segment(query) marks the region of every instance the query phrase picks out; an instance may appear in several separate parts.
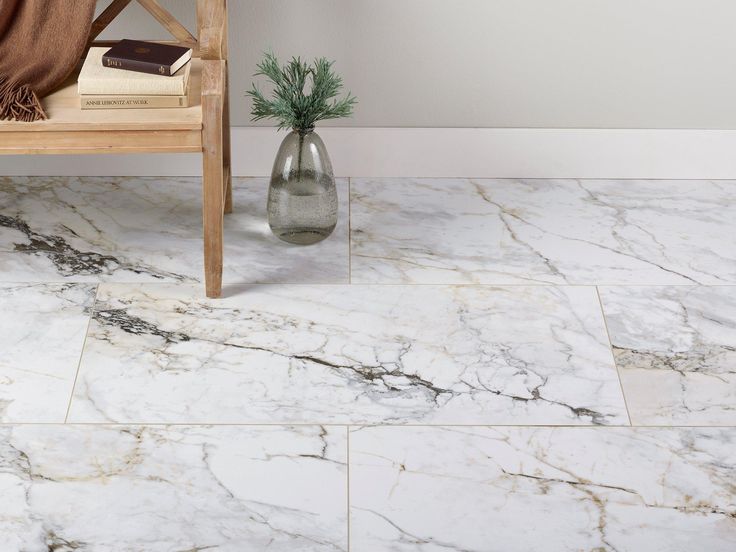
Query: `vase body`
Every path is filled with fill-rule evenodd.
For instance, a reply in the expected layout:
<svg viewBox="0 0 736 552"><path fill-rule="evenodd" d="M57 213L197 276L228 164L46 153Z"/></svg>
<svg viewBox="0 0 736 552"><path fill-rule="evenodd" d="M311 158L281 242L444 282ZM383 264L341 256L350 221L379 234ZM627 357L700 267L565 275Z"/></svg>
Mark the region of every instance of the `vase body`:
<svg viewBox="0 0 736 552"><path fill-rule="evenodd" d="M337 223L338 200L332 166L324 144L319 136L312 129L304 131L296 130L289 133L282 142L275 161L269 188L267 209L269 224L273 232L279 239L293 244L308 245L321 241L331 234Z"/></svg>

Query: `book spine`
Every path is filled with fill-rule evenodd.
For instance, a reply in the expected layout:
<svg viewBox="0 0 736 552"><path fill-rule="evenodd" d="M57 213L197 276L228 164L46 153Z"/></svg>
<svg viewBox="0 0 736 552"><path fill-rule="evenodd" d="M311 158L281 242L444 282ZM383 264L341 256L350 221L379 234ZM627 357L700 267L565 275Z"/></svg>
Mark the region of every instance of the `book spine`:
<svg viewBox="0 0 736 552"><path fill-rule="evenodd" d="M81 96L81 109L85 110L94 109L135 109L158 108L165 108L188 107L188 98L185 96Z"/></svg>
<svg viewBox="0 0 736 552"><path fill-rule="evenodd" d="M112 96L180 96L187 95L187 88L181 80L173 78L164 80L160 79L156 82L144 81L122 78L114 80L110 79L89 78L78 80L78 91L80 95L93 96L107 95Z"/></svg>
<svg viewBox="0 0 736 552"><path fill-rule="evenodd" d="M132 71L158 75L171 76L171 67L154 63L118 58L103 56L102 60L105 67L115 68Z"/></svg>

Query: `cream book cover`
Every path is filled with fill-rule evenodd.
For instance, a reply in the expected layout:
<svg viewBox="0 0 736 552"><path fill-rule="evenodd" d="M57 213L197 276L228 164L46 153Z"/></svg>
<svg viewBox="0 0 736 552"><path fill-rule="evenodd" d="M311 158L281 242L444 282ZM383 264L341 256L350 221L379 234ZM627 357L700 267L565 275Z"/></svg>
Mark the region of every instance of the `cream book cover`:
<svg viewBox="0 0 736 552"><path fill-rule="evenodd" d="M109 48L101 47L90 48L79 76L78 81L78 91L80 95L147 95L186 96L189 77L191 69L191 63L186 63L174 76L164 76L104 67L102 63L102 58Z"/></svg>
<svg viewBox="0 0 736 552"><path fill-rule="evenodd" d="M84 95L80 96L81 104L81 109L128 109L165 108L188 107L188 96L169 96L157 95L153 96L123 95Z"/></svg>

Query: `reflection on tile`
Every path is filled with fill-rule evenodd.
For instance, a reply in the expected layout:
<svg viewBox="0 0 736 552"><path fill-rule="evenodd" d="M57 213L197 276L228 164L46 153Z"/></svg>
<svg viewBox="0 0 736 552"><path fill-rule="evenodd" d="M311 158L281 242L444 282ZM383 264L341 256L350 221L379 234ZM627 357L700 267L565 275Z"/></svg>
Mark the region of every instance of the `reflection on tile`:
<svg viewBox="0 0 736 552"><path fill-rule="evenodd" d="M81 353L96 286L73 284L0 284L0 422L64 422Z"/></svg>
<svg viewBox="0 0 736 552"><path fill-rule="evenodd" d="M0 177L0 278L4 281L38 281L199 282L202 278L201 180L193 178L144 178ZM346 180L339 180L340 221L334 233L328 240L310 247L291 246L276 239L267 227L266 211L267 179L236 179L234 187L235 213L226 217L224 282L226 294L249 282L299 282L344 283L348 282L348 188Z"/></svg>
<svg viewBox="0 0 736 552"><path fill-rule="evenodd" d="M20 426L0 428L0 497L0 549L4 551L181 551L208 550L239 551L252 550L337 552L347 550L346 481L346 441L344 428L186 427L58 426Z"/></svg>
<svg viewBox="0 0 736 552"><path fill-rule="evenodd" d="M535 552L588 551L651 552L732 551L736 536L736 429L555 428L461 428L375 427L352 430L350 442L351 549L355 552L392 551L516 551Z"/></svg>
<svg viewBox="0 0 736 552"><path fill-rule="evenodd" d="M617 287L601 288L601 297L622 382L633 422L641 424L688 425L736 425L736 286L700 287L681 286L677 287Z"/></svg>
<svg viewBox="0 0 736 552"><path fill-rule="evenodd" d="M454 283L653 284L736 283L736 234L732 229L736 214L736 182L686 181L633 181L390 179L378 180L354 179L352 183L352 281L360 283Z"/></svg>
<svg viewBox="0 0 736 552"><path fill-rule="evenodd" d="M272 423L384 423L569 424L627 424L625 409L595 290L591 288L444 286L254 286L240 296L211 302L186 285L101 285L70 412L70 421Z"/></svg>

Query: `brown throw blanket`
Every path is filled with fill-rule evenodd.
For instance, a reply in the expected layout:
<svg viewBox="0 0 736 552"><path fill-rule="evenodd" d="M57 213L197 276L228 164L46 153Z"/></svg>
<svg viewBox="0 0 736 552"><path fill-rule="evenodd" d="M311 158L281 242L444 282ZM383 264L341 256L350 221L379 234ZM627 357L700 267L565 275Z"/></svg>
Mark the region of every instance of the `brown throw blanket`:
<svg viewBox="0 0 736 552"><path fill-rule="evenodd" d="M96 0L0 0L0 120L33 121L46 118L39 99L61 84L75 68L85 48L94 14Z"/></svg>

